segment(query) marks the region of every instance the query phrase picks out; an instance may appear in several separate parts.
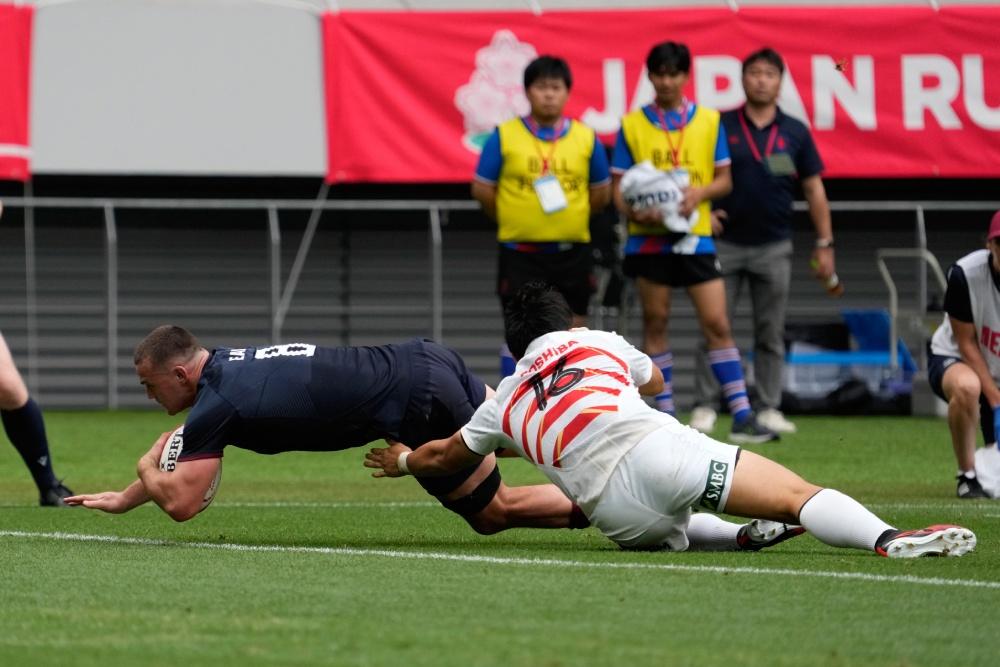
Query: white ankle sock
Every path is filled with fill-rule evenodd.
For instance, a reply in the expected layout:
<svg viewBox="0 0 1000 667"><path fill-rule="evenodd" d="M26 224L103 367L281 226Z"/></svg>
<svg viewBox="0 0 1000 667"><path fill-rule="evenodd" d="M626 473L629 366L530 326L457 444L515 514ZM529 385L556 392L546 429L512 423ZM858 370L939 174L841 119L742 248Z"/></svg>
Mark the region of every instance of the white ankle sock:
<svg viewBox="0 0 1000 667"><path fill-rule="evenodd" d="M713 514L701 513L693 513L690 518L686 532L689 542L689 550L696 551L716 551L735 550L739 547L736 540L738 531L743 525L725 521Z"/></svg>
<svg viewBox="0 0 1000 667"><path fill-rule="evenodd" d="M823 489L807 501L800 510L800 522L814 537L831 546L844 547L873 550L879 537L886 531L894 529L852 498L838 491L831 489Z"/></svg>

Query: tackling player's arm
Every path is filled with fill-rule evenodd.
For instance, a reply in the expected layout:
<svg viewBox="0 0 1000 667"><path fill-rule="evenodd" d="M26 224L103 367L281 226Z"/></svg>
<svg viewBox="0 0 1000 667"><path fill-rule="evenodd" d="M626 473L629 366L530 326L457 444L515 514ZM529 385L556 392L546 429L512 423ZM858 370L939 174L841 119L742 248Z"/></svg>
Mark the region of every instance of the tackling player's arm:
<svg viewBox="0 0 1000 667"><path fill-rule="evenodd" d="M400 443L391 443L388 448L374 448L366 454L365 467L378 469L371 475L375 477L399 477L409 473L421 477L443 476L465 469L482 461L484 457L474 452L467 447L460 430L449 438L431 441L413 450Z"/></svg>
<svg viewBox="0 0 1000 667"><path fill-rule="evenodd" d="M950 321L962 360L971 367L981 381L981 391L992 408L1000 407L1000 389L990 373L986 362L980 350L974 323L961 321L954 317L949 316Z"/></svg>
<svg viewBox="0 0 1000 667"><path fill-rule="evenodd" d="M149 497L174 520L180 522L190 519L203 509L205 495L218 473L222 458L204 458L178 462L174 470L165 472L160 470L159 465L163 448L172 431L163 434L137 464L137 473Z"/></svg>

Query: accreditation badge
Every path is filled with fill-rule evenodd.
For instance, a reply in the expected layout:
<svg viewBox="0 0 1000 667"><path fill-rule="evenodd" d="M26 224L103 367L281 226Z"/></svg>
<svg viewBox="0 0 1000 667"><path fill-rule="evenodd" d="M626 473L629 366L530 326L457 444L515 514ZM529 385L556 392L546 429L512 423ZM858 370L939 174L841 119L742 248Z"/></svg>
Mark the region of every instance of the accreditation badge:
<svg viewBox="0 0 1000 667"><path fill-rule="evenodd" d="M786 153L774 153L766 156L764 160L767 169L773 176L794 176L797 172L797 170L791 156Z"/></svg>
<svg viewBox="0 0 1000 667"><path fill-rule="evenodd" d="M533 186L541 206L544 213L551 214L562 210L566 208L568 203L565 193L558 179L553 175L550 174L542 176L534 181Z"/></svg>

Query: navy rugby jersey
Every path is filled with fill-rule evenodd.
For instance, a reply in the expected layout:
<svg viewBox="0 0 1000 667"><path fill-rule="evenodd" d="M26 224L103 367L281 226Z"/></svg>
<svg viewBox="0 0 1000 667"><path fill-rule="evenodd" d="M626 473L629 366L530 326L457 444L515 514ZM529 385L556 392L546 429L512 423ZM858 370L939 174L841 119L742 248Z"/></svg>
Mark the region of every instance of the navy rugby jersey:
<svg viewBox="0 0 1000 667"><path fill-rule="evenodd" d="M309 344L285 344L262 348L218 348L211 351L199 381L195 402L184 424L182 460L222 457L224 446L231 445L267 455L288 451L331 451L360 446L387 436L400 438L414 380L419 378L422 361L414 358L424 341L414 340L406 343L372 347L325 348Z"/></svg>

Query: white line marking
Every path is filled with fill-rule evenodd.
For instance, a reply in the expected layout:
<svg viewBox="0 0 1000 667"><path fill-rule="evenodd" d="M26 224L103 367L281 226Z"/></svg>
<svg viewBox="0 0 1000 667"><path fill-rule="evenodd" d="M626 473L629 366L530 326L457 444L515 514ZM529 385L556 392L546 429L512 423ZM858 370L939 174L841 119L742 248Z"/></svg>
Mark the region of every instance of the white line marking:
<svg viewBox="0 0 1000 667"><path fill-rule="evenodd" d="M212 507L279 508L330 508L335 509L358 508L362 509L381 508L418 508L441 507L440 503L433 501L313 501L252 501L248 502L234 501L216 501ZM38 504L24 503L0 502L0 507L9 508L37 508Z"/></svg>
<svg viewBox="0 0 1000 667"><path fill-rule="evenodd" d="M30 147L20 144L0 144L0 156L28 159L32 156L32 150Z"/></svg>
<svg viewBox="0 0 1000 667"><path fill-rule="evenodd" d="M688 565L680 564L623 562L593 562L572 560L520 558L438 552L400 551L385 549L368 549L345 547L301 547L277 545L256 545L225 543L188 542L172 540L159 540L108 535L78 534L59 532L0 531L0 537L121 544L156 547L176 547L219 550L239 552L271 552L350 556L367 556L481 563L506 565L572 567L589 569L675 571L684 572L791 576L854 580L876 582L995 589L1000 589L1000 581L989 581L932 577L918 577L910 575L883 575L853 572L840 572L769 568Z"/></svg>

